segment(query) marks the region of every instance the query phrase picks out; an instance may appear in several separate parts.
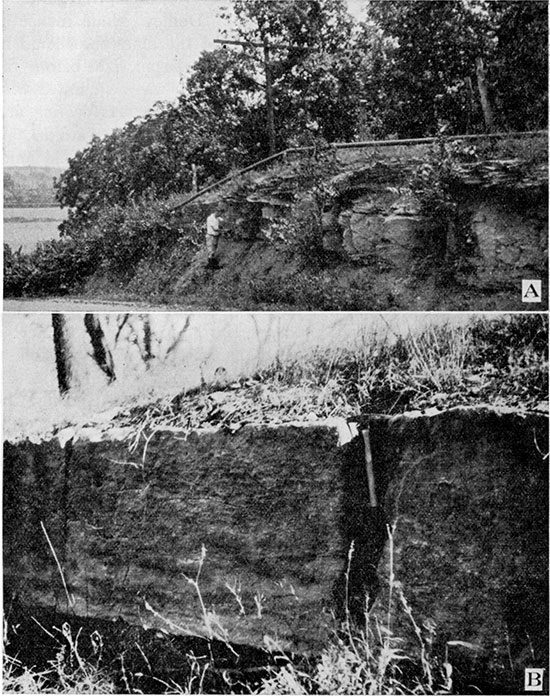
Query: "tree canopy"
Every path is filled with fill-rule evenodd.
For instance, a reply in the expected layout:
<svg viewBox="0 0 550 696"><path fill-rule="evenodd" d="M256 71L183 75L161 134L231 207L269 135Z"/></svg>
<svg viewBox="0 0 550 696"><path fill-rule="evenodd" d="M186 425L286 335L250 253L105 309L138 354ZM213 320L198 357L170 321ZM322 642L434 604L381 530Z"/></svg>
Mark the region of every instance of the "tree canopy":
<svg viewBox="0 0 550 696"><path fill-rule="evenodd" d="M329 142L396 135L404 137L434 135L443 125L449 133L463 133L544 128L547 122L547 2L542 0L406 0L365 0L365 20L359 23L348 14L345 0L233 0L225 16L227 44L201 53L175 102L156 104L146 116L138 117L103 138L94 137L86 149L76 153L57 183L57 201L71 210L63 231L72 235L95 220L103 206L128 204L145 196L166 197L172 193L190 191L192 182L191 168L195 165L200 185L265 156L268 151L268 111L266 85L266 59L271 83L276 148L281 148L321 138Z"/></svg>
<svg viewBox="0 0 550 696"><path fill-rule="evenodd" d="M547 3L531 0L525 2L474 0L415 0L407 2L396 0L371 0L368 4L368 22L363 25L362 43L369 48L368 58L363 65L363 82L367 107L382 134L395 133L404 136L422 136L434 134L442 122L454 133L486 132L497 124L501 130L545 127L547 122L547 38L548 34Z"/></svg>
<svg viewBox="0 0 550 696"><path fill-rule="evenodd" d="M269 47L277 140L280 147L286 146L293 136L320 136L329 141L353 138L355 117L359 102L360 83L357 74L361 58L355 39L355 23L348 13L344 0L301 0L291 3L280 0L268 3L263 0L234 0L233 7L236 19L234 33L249 44L259 43Z"/></svg>

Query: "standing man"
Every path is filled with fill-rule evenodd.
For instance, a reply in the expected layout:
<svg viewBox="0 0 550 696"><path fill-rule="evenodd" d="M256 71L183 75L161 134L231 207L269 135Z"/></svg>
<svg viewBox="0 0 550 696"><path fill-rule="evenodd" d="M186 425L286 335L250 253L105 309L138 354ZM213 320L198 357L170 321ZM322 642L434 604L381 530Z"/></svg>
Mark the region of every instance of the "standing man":
<svg viewBox="0 0 550 696"><path fill-rule="evenodd" d="M207 217L206 224L206 244L208 257L207 264L207 268L217 269L219 266L218 259L216 258L216 254L223 223L223 217L222 217L224 210L222 206L218 204L214 211Z"/></svg>

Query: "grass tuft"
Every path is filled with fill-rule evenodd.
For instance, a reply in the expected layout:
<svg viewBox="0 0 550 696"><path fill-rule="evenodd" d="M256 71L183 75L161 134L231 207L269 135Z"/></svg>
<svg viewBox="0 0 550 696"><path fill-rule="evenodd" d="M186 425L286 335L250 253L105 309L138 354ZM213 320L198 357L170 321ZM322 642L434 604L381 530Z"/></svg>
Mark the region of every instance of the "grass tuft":
<svg viewBox="0 0 550 696"><path fill-rule="evenodd" d="M184 393L133 409L120 416L120 424L135 429L135 447L157 429L170 426L190 431L208 427L226 428L233 433L245 424L259 425L305 421L313 422L332 417L351 418L363 413L380 413L395 414L409 410L485 404L536 408L548 398L548 361L547 357L548 321L544 315L527 314L487 318L474 317L469 323L461 326L445 324L431 326L420 332L394 337L371 336L359 349L336 349L317 352L305 359L279 361L252 376L227 384L205 385L200 392Z"/></svg>

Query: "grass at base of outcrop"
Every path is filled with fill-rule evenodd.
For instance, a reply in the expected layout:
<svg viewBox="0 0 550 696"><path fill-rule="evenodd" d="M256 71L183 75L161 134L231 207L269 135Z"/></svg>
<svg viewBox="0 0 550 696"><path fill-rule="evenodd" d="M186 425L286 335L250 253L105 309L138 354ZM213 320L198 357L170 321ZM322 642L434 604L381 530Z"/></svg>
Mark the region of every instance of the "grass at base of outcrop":
<svg viewBox="0 0 550 696"><path fill-rule="evenodd" d="M94 617L79 617L56 610L22 608L16 602L5 608L3 640L3 693L81 693L104 694L118 693L163 694L412 694L518 693L523 681L523 669L511 669L505 679L495 680L491 655L485 662L486 682L469 674L460 660L454 665L450 647L458 644L467 650L477 650L477 646L445 636L444 653L437 649L438 627L432 624L419 625L403 592L398 578L391 571L386 591L396 599L385 619L370 617L366 607L363 622L353 622L349 613L319 653L306 655L284 651L273 636L264 636L265 646L261 648L190 635L173 635L163 630ZM418 645L403 649L403 639L392 629L402 617L418 637ZM394 552L392 531L387 529L390 558Z"/></svg>
<svg viewBox="0 0 550 696"><path fill-rule="evenodd" d="M319 654L302 655L283 650L272 636L264 636L265 647L261 648L187 635L174 635L161 630L93 617L77 617L66 613L39 608L31 609L13 605L5 609L3 641L3 693L88 693L99 694L122 693L219 694L444 694L463 693L464 677L454 673L452 664L431 651L437 627L419 628L394 576L389 579L389 591L400 597L386 623L369 617L367 609L361 626L352 622L349 614ZM401 647L401 638L392 632L391 627L397 613L405 615L418 634L418 648L406 653ZM502 684L502 693L512 693L511 685ZM474 682L475 693L483 693ZM393 548L391 531L388 544Z"/></svg>

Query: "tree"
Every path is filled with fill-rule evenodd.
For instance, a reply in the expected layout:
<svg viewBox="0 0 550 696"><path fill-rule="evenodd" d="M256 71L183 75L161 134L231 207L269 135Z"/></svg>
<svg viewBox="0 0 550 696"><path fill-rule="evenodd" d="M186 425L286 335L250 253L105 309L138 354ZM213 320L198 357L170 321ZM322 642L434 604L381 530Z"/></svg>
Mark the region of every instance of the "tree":
<svg viewBox="0 0 550 696"><path fill-rule="evenodd" d="M55 313L51 315L56 366L59 392L63 396L69 391L71 384L71 379L72 375L70 354L66 323L66 318L64 315Z"/></svg>
<svg viewBox="0 0 550 696"><path fill-rule="evenodd" d="M172 193L191 189L191 168L195 165L202 186L210 178L221 178L233 167L245 166L267 154L265 99L260 66L254 52L218 49L201 53L176 104L156 104L146 116L136 118L103 138L94 137L87 148L76 153L56 184L56 197L61 206L70 208L68 219L61 226L62 234L78 235L96 222L102 209L133 204L145 197L164 198ZM300 0L296 3L234 0L234 18L237 34L245 40L279 45L270 65L273 72L275 105L278 124L278 146L282 148L307 134L319 135L329 140L351 138L354 132L359 86L356 67L360 64L360 56L354 47L353 22L346 12L344 0Z"/></svg>
<svg viewBox="0 0 550 696"><path fill-rule="evenodd" d="M541 129L548 126L548 2L539 0L530 0L522 2L503 2L498 0L489 5L495 28L496 44L494 66L493 70L498 102L503 122L506 127L516 130Z"/></svg>
<svg viewBox="0 0 550 696"><path fill-rule="evenodd" d="M236 59L231 52L220 50L203 53L195 65L182 94L175 104L157 103L146 116L136 118L102 138L94 136L87 148L76 153L69 161L69 166L56 182L56 198L59 204L70 209L68 219L61 226L62 234L77 235L96 221L101 210L113 206L125 206L147 197L165 198L172 193L188 191L192 184L192 163L197 166L201 182L226 175L231 167L248 164L263 153L259 113L254 101L254 92L257 88L251 80L245 61Z"/></svg>
<svg viewBox="0 0 550 696"><path fill-rule="evenodd" d="M210 175L222 176L233 166L245 166L266 153L260 101L261 86L256 79L254 62L248 55L221 48L203 53L193 67L178 103L179 114L186 113L188 122L192 124L193 141L188 143L188 158L200 165L203 178Z"/></svg>
<svg viewBox="0 0 550 696"><path fill-rule="evenodd" d="M476 60L485 56L490 50L492 38L489 28L489 18L483 2L456 0L417 0L413 2L402 2L395 0L371 0L367 9L370 22L363 27L368 36L363 38L381 57L374 72L373 66L365 65L365 95L367 102L383 122L386 133L396 133L402 136L421 136L435 133L442 121L447 122L451 130L458 133L484 130L483 114L476 91L477 85ZM377 42L371 37L373 33L379 32Z"/></svg>
<svg viewBox="0 0 550 696"><path fill-rule="evenodd" d="M233 0L234 31L239 38L250 45L249 54L254 51L253 43L269 47L269 66L272 78L277 141L278 147L284 147L297 135L314 134L330 140L351 138L355 131L359 84L357 72L361 57L355 46L354 21L348 14L344 0L301 0L291 3L280 0ZM263 78L258 61L257 81ZM260 48L256 48L256 59L260 58Z"/></svg>
<svg viewBox="0 0 550 696"><path fill-rule="evenodd" d="M102 208L115 205L123 206L147 196L165 197L175 191L182 191L191 186L191 172L185 156L189 141L187 132L192 130L185 117L172 105L158 104L144 117L138 117L121 128L102 138L94 136L87 148L76 153L69 161L69 166L55 183L57 201L61 206L70 208L68 218L60 227L62 234L74 235L94 222Z"/></svg>
<svg viewBox="0 0 550 696"><path fill-rule="evenodd" d="M408 0L370 0L367 6L368 21L363 25L362 41L365 58L363 64L364 98L372 121L382 135L418 136L433 135L444 122L448 132L456 133L487 132L497 127L524 130L546 124L547 100L547 3L536 0L517 2L510 0Z"/></svg>

